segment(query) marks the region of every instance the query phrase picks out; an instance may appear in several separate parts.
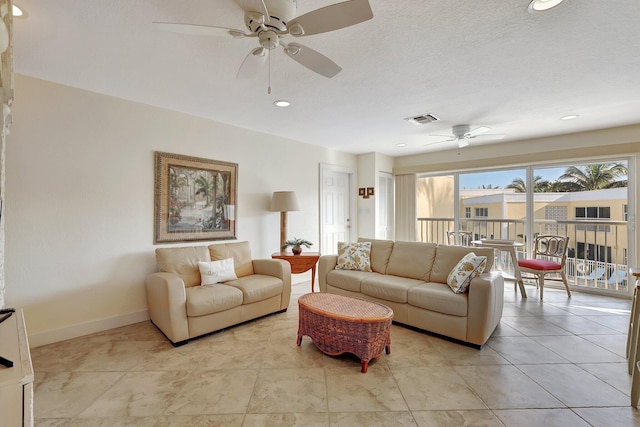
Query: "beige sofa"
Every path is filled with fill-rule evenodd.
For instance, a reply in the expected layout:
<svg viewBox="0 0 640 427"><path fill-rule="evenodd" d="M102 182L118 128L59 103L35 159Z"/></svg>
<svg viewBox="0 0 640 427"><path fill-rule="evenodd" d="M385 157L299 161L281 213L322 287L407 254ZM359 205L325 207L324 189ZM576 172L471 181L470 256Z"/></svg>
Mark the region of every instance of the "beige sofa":
<svg viewBox="0 0 640 427"><path fill-rule="evenodd" d="M394 312L394 321L458 340L478 349L485 343L499 323L502 315L504 281L500 274L493 272L484 273L472 280L467 293L455 294L446 282L448 275L464 255L472 251L477 255L488 256L485 271L490 271L494 256L493 249L438 245L429 243L358 239L372 242L370 259L372 272L335 269L338 255L323 255L319 261L319 286L321 291L363 298L389 306Z"/></svg>
<svg viewBox="0 0 640 427"><path fill-rule="evenodd" d="M185 344L189 339L272 313L286 311L291 296L291 271L289 262L276 259L252 259L249 242L234 242L207 246L176 247L156 249L156 258L159 272L149 275L146 280L146 291L149 315L152 321L175 346ZM234 267L237 279L210 286L201 286L201 277L197 262L221 260L232 257L234 260Z"/></svg>

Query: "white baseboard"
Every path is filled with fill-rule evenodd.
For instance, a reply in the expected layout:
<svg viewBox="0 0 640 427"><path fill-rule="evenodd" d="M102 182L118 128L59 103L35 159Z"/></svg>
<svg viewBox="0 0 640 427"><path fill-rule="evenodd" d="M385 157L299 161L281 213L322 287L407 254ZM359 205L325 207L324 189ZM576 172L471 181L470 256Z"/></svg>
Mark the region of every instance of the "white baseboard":
<svg viewBox="0 0 640 427"><path fill-rule="evenodd" d="M149 320L149 315L147 309L143 311L128 313L108 318L87 322L76 324L62 328L28 335L29 344L31 348L42 346L107 330Z"/></svg>

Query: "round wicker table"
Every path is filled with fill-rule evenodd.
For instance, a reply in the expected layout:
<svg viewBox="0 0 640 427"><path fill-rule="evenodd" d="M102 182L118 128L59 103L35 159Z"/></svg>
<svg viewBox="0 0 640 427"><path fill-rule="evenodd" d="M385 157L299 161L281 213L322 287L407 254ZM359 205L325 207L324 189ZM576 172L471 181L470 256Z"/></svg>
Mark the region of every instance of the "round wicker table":
<svg viewBox="0 0 640 427"><path fill-rule="evenodd" d="M318 349L326 354L334 356L350 352L361 359L361 372L366 374L369 361L379 356L384 350L390 355L390 328L393 316L393 311L385 305L357 298L323 292L302 295L298 300L299 310L299 325L297 343L299 347L303 336L309 336Z"/></svg>

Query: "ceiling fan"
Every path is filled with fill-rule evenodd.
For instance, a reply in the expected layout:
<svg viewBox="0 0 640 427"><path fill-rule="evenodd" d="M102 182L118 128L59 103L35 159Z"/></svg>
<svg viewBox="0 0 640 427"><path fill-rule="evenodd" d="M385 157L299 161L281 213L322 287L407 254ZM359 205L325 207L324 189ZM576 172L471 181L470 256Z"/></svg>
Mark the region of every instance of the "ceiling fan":
<svg viewBox="0 0 640 427"><path fill-rule="evenodd" d="M472 129L471 129L470 125L464 124L460 125L456 125L452 127L452 135L431 135L429 136L442 137L449 137L449 139L439 141L427 144L425 145L430 145L453 141L457 141L459 149L468 146L471 139L494 140L503 139L505 135L501 134L483 134L492 129L486 126L482 126Z"/></svg>
<svg viewBox="0 0 640 427"><path fill-rule="evenodd" d="M251 77L263 66L271 51L281 46L288 57L318 74L331 78L341 71L341 67L321 53L299 43L283 41L286 36L303 37L332 31L351 26L373 18L373 14L368 0L350 0L320 8L296 17L296 0L239 0L244 11L244 22L247 30L204 25L164 22L153 22L155 26L164 30L184 34L214 36L224 36L236 39L256 37L260 46L252 49L241 64L236 76L239 79Z"/></svg>

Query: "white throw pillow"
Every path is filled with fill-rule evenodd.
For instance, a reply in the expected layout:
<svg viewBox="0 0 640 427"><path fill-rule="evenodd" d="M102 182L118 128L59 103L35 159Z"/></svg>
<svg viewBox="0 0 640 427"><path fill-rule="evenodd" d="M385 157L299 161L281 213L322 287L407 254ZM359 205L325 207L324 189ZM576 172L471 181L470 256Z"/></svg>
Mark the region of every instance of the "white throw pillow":
<svg viewBox="0 0 640 427"><path fill-rule="evenodd" d="M352 243L338 242L338 257L335 269L356 270L370 272L372 271L370 258L371 246L371 242L364 242Z"/></svg>
<svg viewBox="0 0 640 427"><path fill-rule="evenodd" d="M222 260L206 262L198 262L198 266L201 274L201 285L211 285L237 279L234 268L234 262L233 258L228 258Z"/></svg>
<svg viewBox="0 0 640 427"><path fill-rule="evenodd" d="M462 258L449 274L447 279L447 283L455 293L463 293L467 291L472 279L480 275L484 270L486 266L487 260L486 256L477 256L472 251Z"/></svg>

